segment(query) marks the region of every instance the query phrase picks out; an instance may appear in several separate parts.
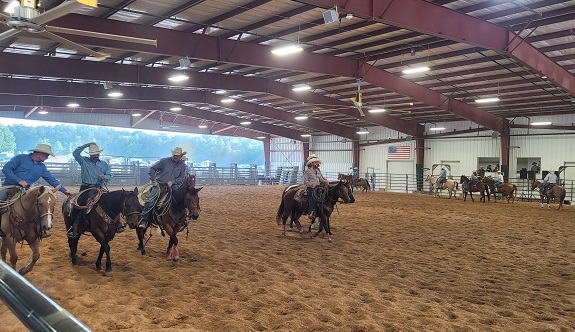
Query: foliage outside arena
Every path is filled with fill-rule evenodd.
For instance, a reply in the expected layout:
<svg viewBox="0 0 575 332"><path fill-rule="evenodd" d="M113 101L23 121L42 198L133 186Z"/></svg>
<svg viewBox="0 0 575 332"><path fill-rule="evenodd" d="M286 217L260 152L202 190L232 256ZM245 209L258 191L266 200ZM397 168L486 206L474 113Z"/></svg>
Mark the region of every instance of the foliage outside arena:
<svg viewBox="0 0 575 332"><path fill-rule="evenodd" d="M171 155L171 151L176 147L180 147L187 152L186 156L189 162L198 162L209 160L223 166L233 163L264 165L263 142L244 138L209 135L170 135L159 133L155 135L140 131L128 131L118 130L109 127L61 124L53 126L41 126L33 127L17 124L5 127L0 125L0 131L1 139L0 152L19 154L26 153L40 143L50 144L56 155L65 163L75 148L88 142L96 142L104 151L101 156L110 156L125 160L136 160L146 162L152 162ZM52 157L49 161L56 161Z"/></svg>

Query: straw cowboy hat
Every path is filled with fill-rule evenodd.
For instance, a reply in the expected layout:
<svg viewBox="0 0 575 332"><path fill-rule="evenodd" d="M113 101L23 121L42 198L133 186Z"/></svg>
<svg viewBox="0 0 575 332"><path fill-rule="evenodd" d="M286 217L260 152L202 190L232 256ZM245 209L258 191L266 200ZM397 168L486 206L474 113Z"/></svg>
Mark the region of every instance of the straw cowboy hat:
<svg viewBox="0 0 575 332"><path fill-rule="evenodd" d="M36 148L28 151L36 152L47 153L55 157L55 154L52 152L51 147L50 145L46 144L37 144Z"/></svg>
<svg viewBox="0 0 575 332"><path fill-rule="evenodd" d="M89 147L89 155L95 155L100 154L103 150L104 149L100 150L99 147L95 144L91 144Z"/></svg>
<svg viewBox="0 0 575 332"><path fill-rule="evenodd" d="M556 171L553 169L549 169L548 171L549 173L553 173Z"/></svg>
<svg viewBox="0 0 575 332"><path fill-rule="evenodd" d="M312 163L314 162L318 162L321 163L321 160L314 154L311 155L307 157L306 166L308 166Z"/></svg>
<svg viewBox="0 0 575 332"><path fill-rule="evenodd" d="M182 155L182 156L186 154L187 152L182 150L182 148L181 147L177 147L173 150L172 151L172 155Z"/></svg>

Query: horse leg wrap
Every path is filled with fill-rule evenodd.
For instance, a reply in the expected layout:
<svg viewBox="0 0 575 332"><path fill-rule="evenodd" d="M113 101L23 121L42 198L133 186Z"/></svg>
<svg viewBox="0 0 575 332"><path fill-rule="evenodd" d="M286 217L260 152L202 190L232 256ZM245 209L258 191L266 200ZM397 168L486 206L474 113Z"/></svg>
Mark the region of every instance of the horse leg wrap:
<svg viewBox="0 0 575 332"><path fill-rule="evenodd" d="M179 260L180 256L179 258L179 250L177 246L177 245L173 247L173 260Z"/></svg>
<svg viewBox="0 0 575 332"><path fill-rule="evenodd" d="M286 233L286 226L284 225L282 225L282 235L286 236L285 235Z"/></svg>
<svg viewBox="0 0 575 332"><path fill-rule="evenodd" d="M166 260L172 260L173 256L173 252L172 247L169 247L168 246L167 251L165 256Z"/></svg>

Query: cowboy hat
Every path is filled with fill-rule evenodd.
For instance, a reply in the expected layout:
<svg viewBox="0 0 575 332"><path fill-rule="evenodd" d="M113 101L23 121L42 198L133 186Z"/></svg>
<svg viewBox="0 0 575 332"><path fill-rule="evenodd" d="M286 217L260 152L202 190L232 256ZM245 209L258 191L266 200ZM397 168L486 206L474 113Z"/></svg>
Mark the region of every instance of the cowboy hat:
<svg viewBox="0 0 575 332"><path fill-rule="evenodd" d="M182 155L182 156L186 154L187 152L182 150L182 148L181 147L177 147L173 150L172 151L172 155Z"/></svg>
<svg viewBox="0 0 575 332"><path fill-rule="evenodd" d="M89 146L89 155L95 155L100 154L103 150L104 149L100 150L98 146L94 143Z"/></svg>
<svg viewBox="0 0 575 332"><path fill-rule="evenodd" d="M37 152L46 153L52 155L54 158L55 156L56 155L52 152L51 147L50 145L46 144L37 144L36 148L28 151Z"/></svg>
<svg viewBox="0 0 575 332"><path fill-rule="evenodd" d="M553 173L556 171L553 169L549 169L548 171L549 173Z"/></svg>
<svg viewBox="0 0 575 332"><path fill-rule="evenodd" d="M308 161L313 158L318 158L317 155L313 154L309 155L306 159L306 161Z"/></svg>
<svg viewBox="0 0 575 332"><path fill-rule="evenodd" d="M308 157L306 164L306 166L308 166L313 163L316 162L322 163L321 162L321 161L318 157L314 156L309 156L311 157Z"/></svg>

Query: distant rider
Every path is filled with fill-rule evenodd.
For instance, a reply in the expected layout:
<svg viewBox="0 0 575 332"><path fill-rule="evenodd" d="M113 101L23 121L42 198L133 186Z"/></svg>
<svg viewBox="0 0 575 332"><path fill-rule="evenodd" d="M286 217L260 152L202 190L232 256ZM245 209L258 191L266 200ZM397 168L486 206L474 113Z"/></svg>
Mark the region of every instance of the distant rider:
<svg viewBox="0 0 575 332"><path fill-rule="evenodd" d="M554 185L557 184L558 178L555 174L555 172L553 169L549 169L548 173L545 177L542 184L540 192L542 196L547 196L547 189L550 185Z"/></svg>
<svg viewBox="0 0 575 332"><path fill-rule="evenodd" d="M447 176L447 171L445 167L442 167L435 185L436 185L436 188L439 189L441 188L441 183L446 180Z"/></svg>
<svg viewBox="0 0 575 332"><path fill-rule="evenodd" d="M310 214L310 219L313 219L315 216L315 209L317 205L317 201L314 197L314 191L322 185L326 185L328 182L326 178L322 174L319 168L321 161L315 154L311 154L307 159L306 163L307 167L303 175L303 181L306 186L309 197L309 201L308 214Z"/></svg>

